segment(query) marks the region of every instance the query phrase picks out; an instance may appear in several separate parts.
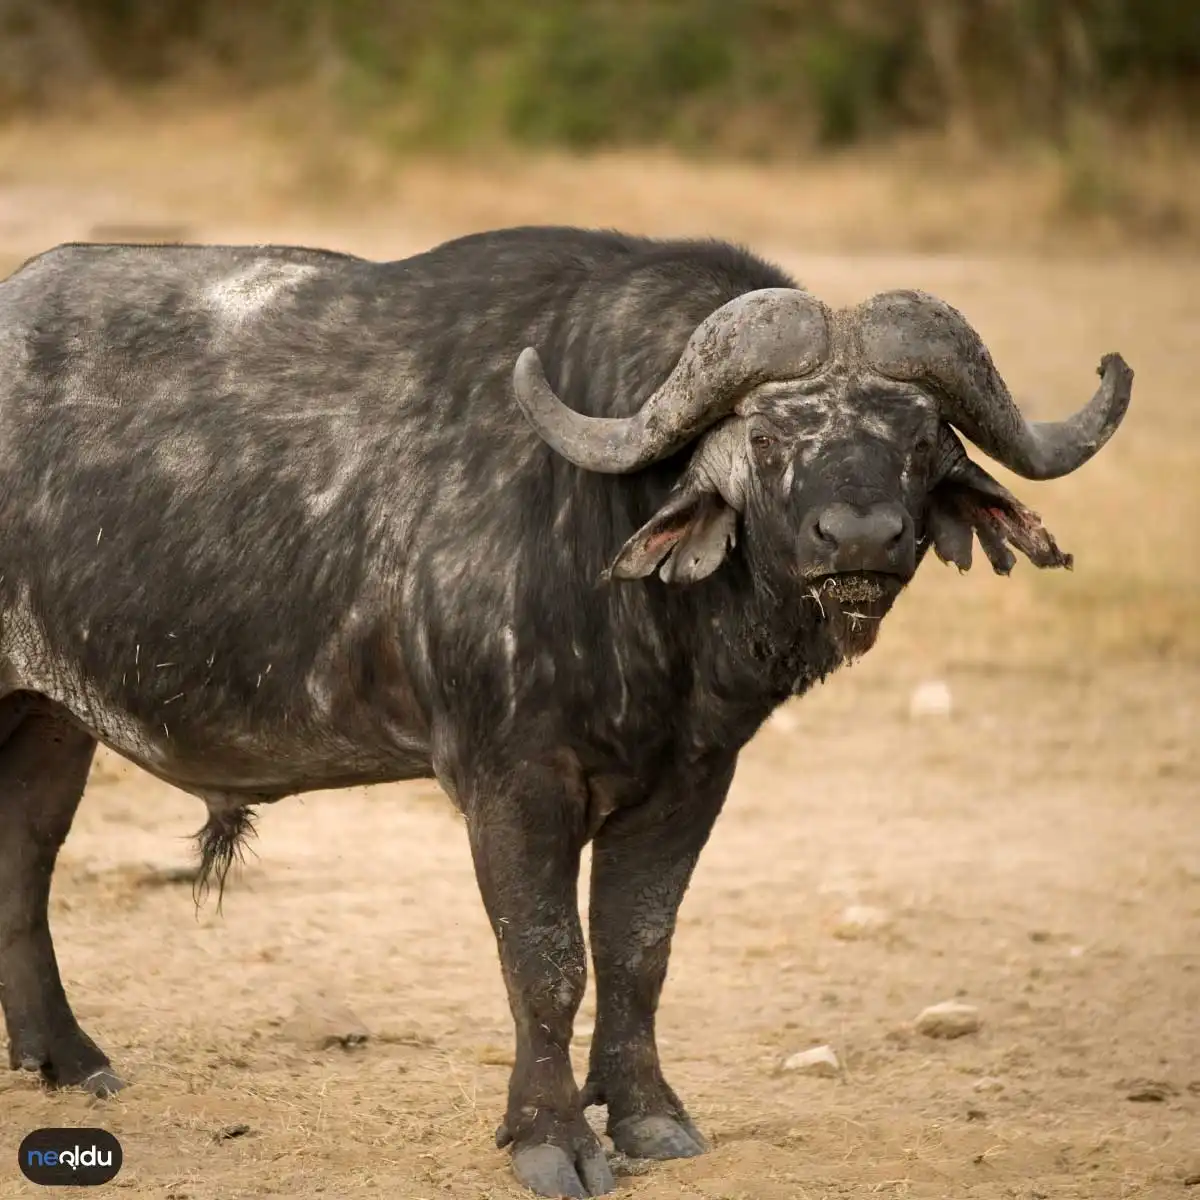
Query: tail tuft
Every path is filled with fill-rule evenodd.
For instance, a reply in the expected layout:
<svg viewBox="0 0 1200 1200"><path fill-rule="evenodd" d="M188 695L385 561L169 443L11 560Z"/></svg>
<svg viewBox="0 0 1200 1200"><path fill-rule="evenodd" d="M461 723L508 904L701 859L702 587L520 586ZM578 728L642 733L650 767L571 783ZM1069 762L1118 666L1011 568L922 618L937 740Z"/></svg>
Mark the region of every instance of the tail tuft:
<svg viewBox="0 0 1200 1200"><path fill-rule="evenodd" d="M221 911L226 878L234 862L244 862L246 839L255 834L255 815L249 807L210 810L208 821L195 836L200 855L200 865L193 889L193 897L197 910L210 893L212 879L216 880L218 891L217 912Z"/></svg>

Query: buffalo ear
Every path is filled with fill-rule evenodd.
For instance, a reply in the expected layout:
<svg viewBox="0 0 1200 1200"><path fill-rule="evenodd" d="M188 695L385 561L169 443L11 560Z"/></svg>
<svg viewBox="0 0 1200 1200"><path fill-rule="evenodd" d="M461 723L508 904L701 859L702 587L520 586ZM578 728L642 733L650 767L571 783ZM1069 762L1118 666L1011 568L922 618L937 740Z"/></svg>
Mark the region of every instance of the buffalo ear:
<svg viewBox="0 0 1200 1200"><path fill-rule="evenodd" d="M687 489L675 495L625 543L606 574L606 578L627 579L646 578L658 568L659 577L666 583L693 583L705 578L716 570L736 541L737 512L728 506L720 496L710 491Z"/></svg>
<svg viewBox="0 0 1200 1200"><path fill-rule="evenodd" d="M976 537L996 573L1008 575L1017 560L1009 547L1020 551L1036 566L1043 568L1073 567L1073 556L1060 550L1040 518L974 462L964 456L936 486L931 494L928 525L935 552L942 561L956 565L960 571L969 570L972 560L972 534Z"/></svg>

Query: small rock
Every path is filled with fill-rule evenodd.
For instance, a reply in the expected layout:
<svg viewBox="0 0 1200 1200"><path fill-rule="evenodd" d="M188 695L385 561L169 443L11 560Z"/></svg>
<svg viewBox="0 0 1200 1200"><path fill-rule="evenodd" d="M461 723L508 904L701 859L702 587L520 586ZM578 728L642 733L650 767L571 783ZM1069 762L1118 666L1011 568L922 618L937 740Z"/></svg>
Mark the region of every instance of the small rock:
<svg viewBox="0 0 1200 1200"><path fill-rule="evenodd" d="M212 1136L213 1141L219 1143L245 1136L251 1132L251 1127L243 1122L225 1126L215 1132Z"/></svg>
<svg viewBox="0 0 1200 1200"><path fill-rule="evenodd" d="M349 1049L361 1046L369 1040L370 1034L358 1017L345 1004L320 996L300 1001L293 1016L286 1024L286 1035L299 1044L322 1050L338 1047Z"/></svg>
<svg viewBox="0 0 1200 1200"><path fill-rule="evenodd" d="M972 1107L966 1110L966 1120L969 1122L974 1122L986 1120L987 1115L985 1110Z"/></svg>
<svg viewBox="0 0 1200 1200"><path fill-rule="evenodd" d="M1149 1103L1160 1103L1177 1093L1177 1089L1168 1082L1152 1080L1137 1080L1124 1085L1129 1088L1126 1098L1132 1102Z"/></svg>
<svg viewBox="0 0 1200 1200"><path fill-rule="evenodd" d="M922 682L911 693L909 705L910 717L946 717L951 714L953 706L952 695L948 684L940 680Z"/></svg>
<svg viewBox="0 0 1200 1200"><path fill-rule="evenodd" d="M851 905L844 910L833 930L834 936L842 940L856 940L864 938L887 927L890 923L890 914L884 909L866 905Z"/></svg>
<svg viewBox="0 0 1200 1200"><path fill-rule="evenodd" d="M1005 1085L1002 1080L994 1076L985 1076L977 1080L973 1086L973 1090L980 1093L994 1093L1004 1090Z"/></svg>
<svg viewBox="0 0 1200 1200"><path fill-rule="evenodd" d="M976 1032L980 1027L981 1021L978 1009L974 1006L955 1001L946 1001L926 1008L917 1017L915 1024L917 1031L929 1037L948 1039L955 1038Z"/></svg>
<svg viewBox="0 0 1200 1200"><path fill-rule="evenodd" d="M786 1071L795 1071L821 1077L837 1077L841 1072L840 1062L833 1048L826 1044L793 1054L784 1060L781 1068Z"/></svg>
<svg viewBox="0 0 1200 1200"><path fill-rule="evenodd" d="M1183 1186L1188 1187L1200 1186L1200 1172L1196 1172L1188 1175L1183 1178Z"/></svg>

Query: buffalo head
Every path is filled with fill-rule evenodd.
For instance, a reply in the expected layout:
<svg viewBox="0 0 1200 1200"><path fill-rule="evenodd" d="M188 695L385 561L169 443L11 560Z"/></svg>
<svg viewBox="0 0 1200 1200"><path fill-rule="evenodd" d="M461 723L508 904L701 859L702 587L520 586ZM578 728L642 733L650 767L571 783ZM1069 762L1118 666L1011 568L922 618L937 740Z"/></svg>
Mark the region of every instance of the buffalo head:
<svg viewBox="0 0 1200 1200"><path fill-rule="evenodd" d="M1030 422L1021 415L979 336L960 313L931 295L913 291L888 292L836 314L803 290L778 288L748 292L721 306L696 328L671 374L632 417L588 417L564 405L547 382L537 351L527 347L518 358L513 377L516 399L537 432L559 454L587 470L608 473L634 472L696 443L688 465L663 507L621 547L609 573L617 579L643 578L656 570L667 583L692 583L716 571L741 530L756 582L784 603L798 592L811 598L838 625L847 652L859 652L873 641L877 621L916 569L920 547L929 541L940 558L967 570L975 536L997 573L1008 573L1015 561L1011 545L1040 567L1071 566L1037 516L967 456L955 430L1019 476L1042 481L1075 471L1104 445L1126 414L1133 374L1118 354L1107 355L1099 366L1100 386L1087 406L1063 422Z"/></svg>

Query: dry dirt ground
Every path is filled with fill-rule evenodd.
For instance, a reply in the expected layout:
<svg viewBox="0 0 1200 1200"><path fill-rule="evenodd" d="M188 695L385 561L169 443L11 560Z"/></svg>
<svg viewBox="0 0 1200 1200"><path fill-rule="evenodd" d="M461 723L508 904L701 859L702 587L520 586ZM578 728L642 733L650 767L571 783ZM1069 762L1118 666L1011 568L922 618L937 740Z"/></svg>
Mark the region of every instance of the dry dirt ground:
<svg viewBox="0 0 1200 1200"><path fill-rule="evenodd" d="M1200 419L1195 390L1200 273L1194 258L821 255L783 229L765 229L761 243L834 303L896 285L930 288L970 314L1032 416L1060 415L1090 394L1100 353L1119 348L1137 371L1132 414L1111 445L1077 476L1046 485L1013 484L1077 559L1074 573L1043 574L1022 563L1009 580L927 564L865 660L775 717L745 752L729 805L701 862L682 914L659 1026L666 1071L715 1145L701 1160L622 1168L621 1195L743 1200L871 1196L981 1198L1184 1197L1200 1177ZM105 755L99 761L57 873L52 915L64 978L81 1018L133 1085L108 1103L44 1091L28 1076L0 1075L0 1198L36 1194L16 1173L13 1149L29 1129L99 1123L120 1136L127 1160L113 1194L174 1200L276 1197L519 1198L491 1135L502 1108L512 1038L504 993L460 822L432 784L318 794L264 810L254 856L227 892L223 915L194 905L173 870L188 867L201 804ZM0 186L0 253L19 256L141 210L71 145ZM211 190L185 215L196 238L304 239L384 256L433 240L400 224L385 233L352 217L257 215L251 204ZM953 1041L932 1041L912 1028L922 1007L957 997L980 1008L981 1030ZM362 1046L317 1049L323 1010L347 1005L372 1035ZM845 1064L840 1078L809 1078L777 1069L788 1053L829 1042ZM569 220L543 196L513 193L511 178L496 189L496 213ZM912 715L909 696L925 680L945 680L954 700L950 715ZM626 214L615 204L610 224L670 227L671 212ZM683 224L724 231L699 189ZM882 910L878 927L847 929L843 913L855 904ZM591 994L579 1016L574 1054L582 1072L592 1018Z"/></svg>

